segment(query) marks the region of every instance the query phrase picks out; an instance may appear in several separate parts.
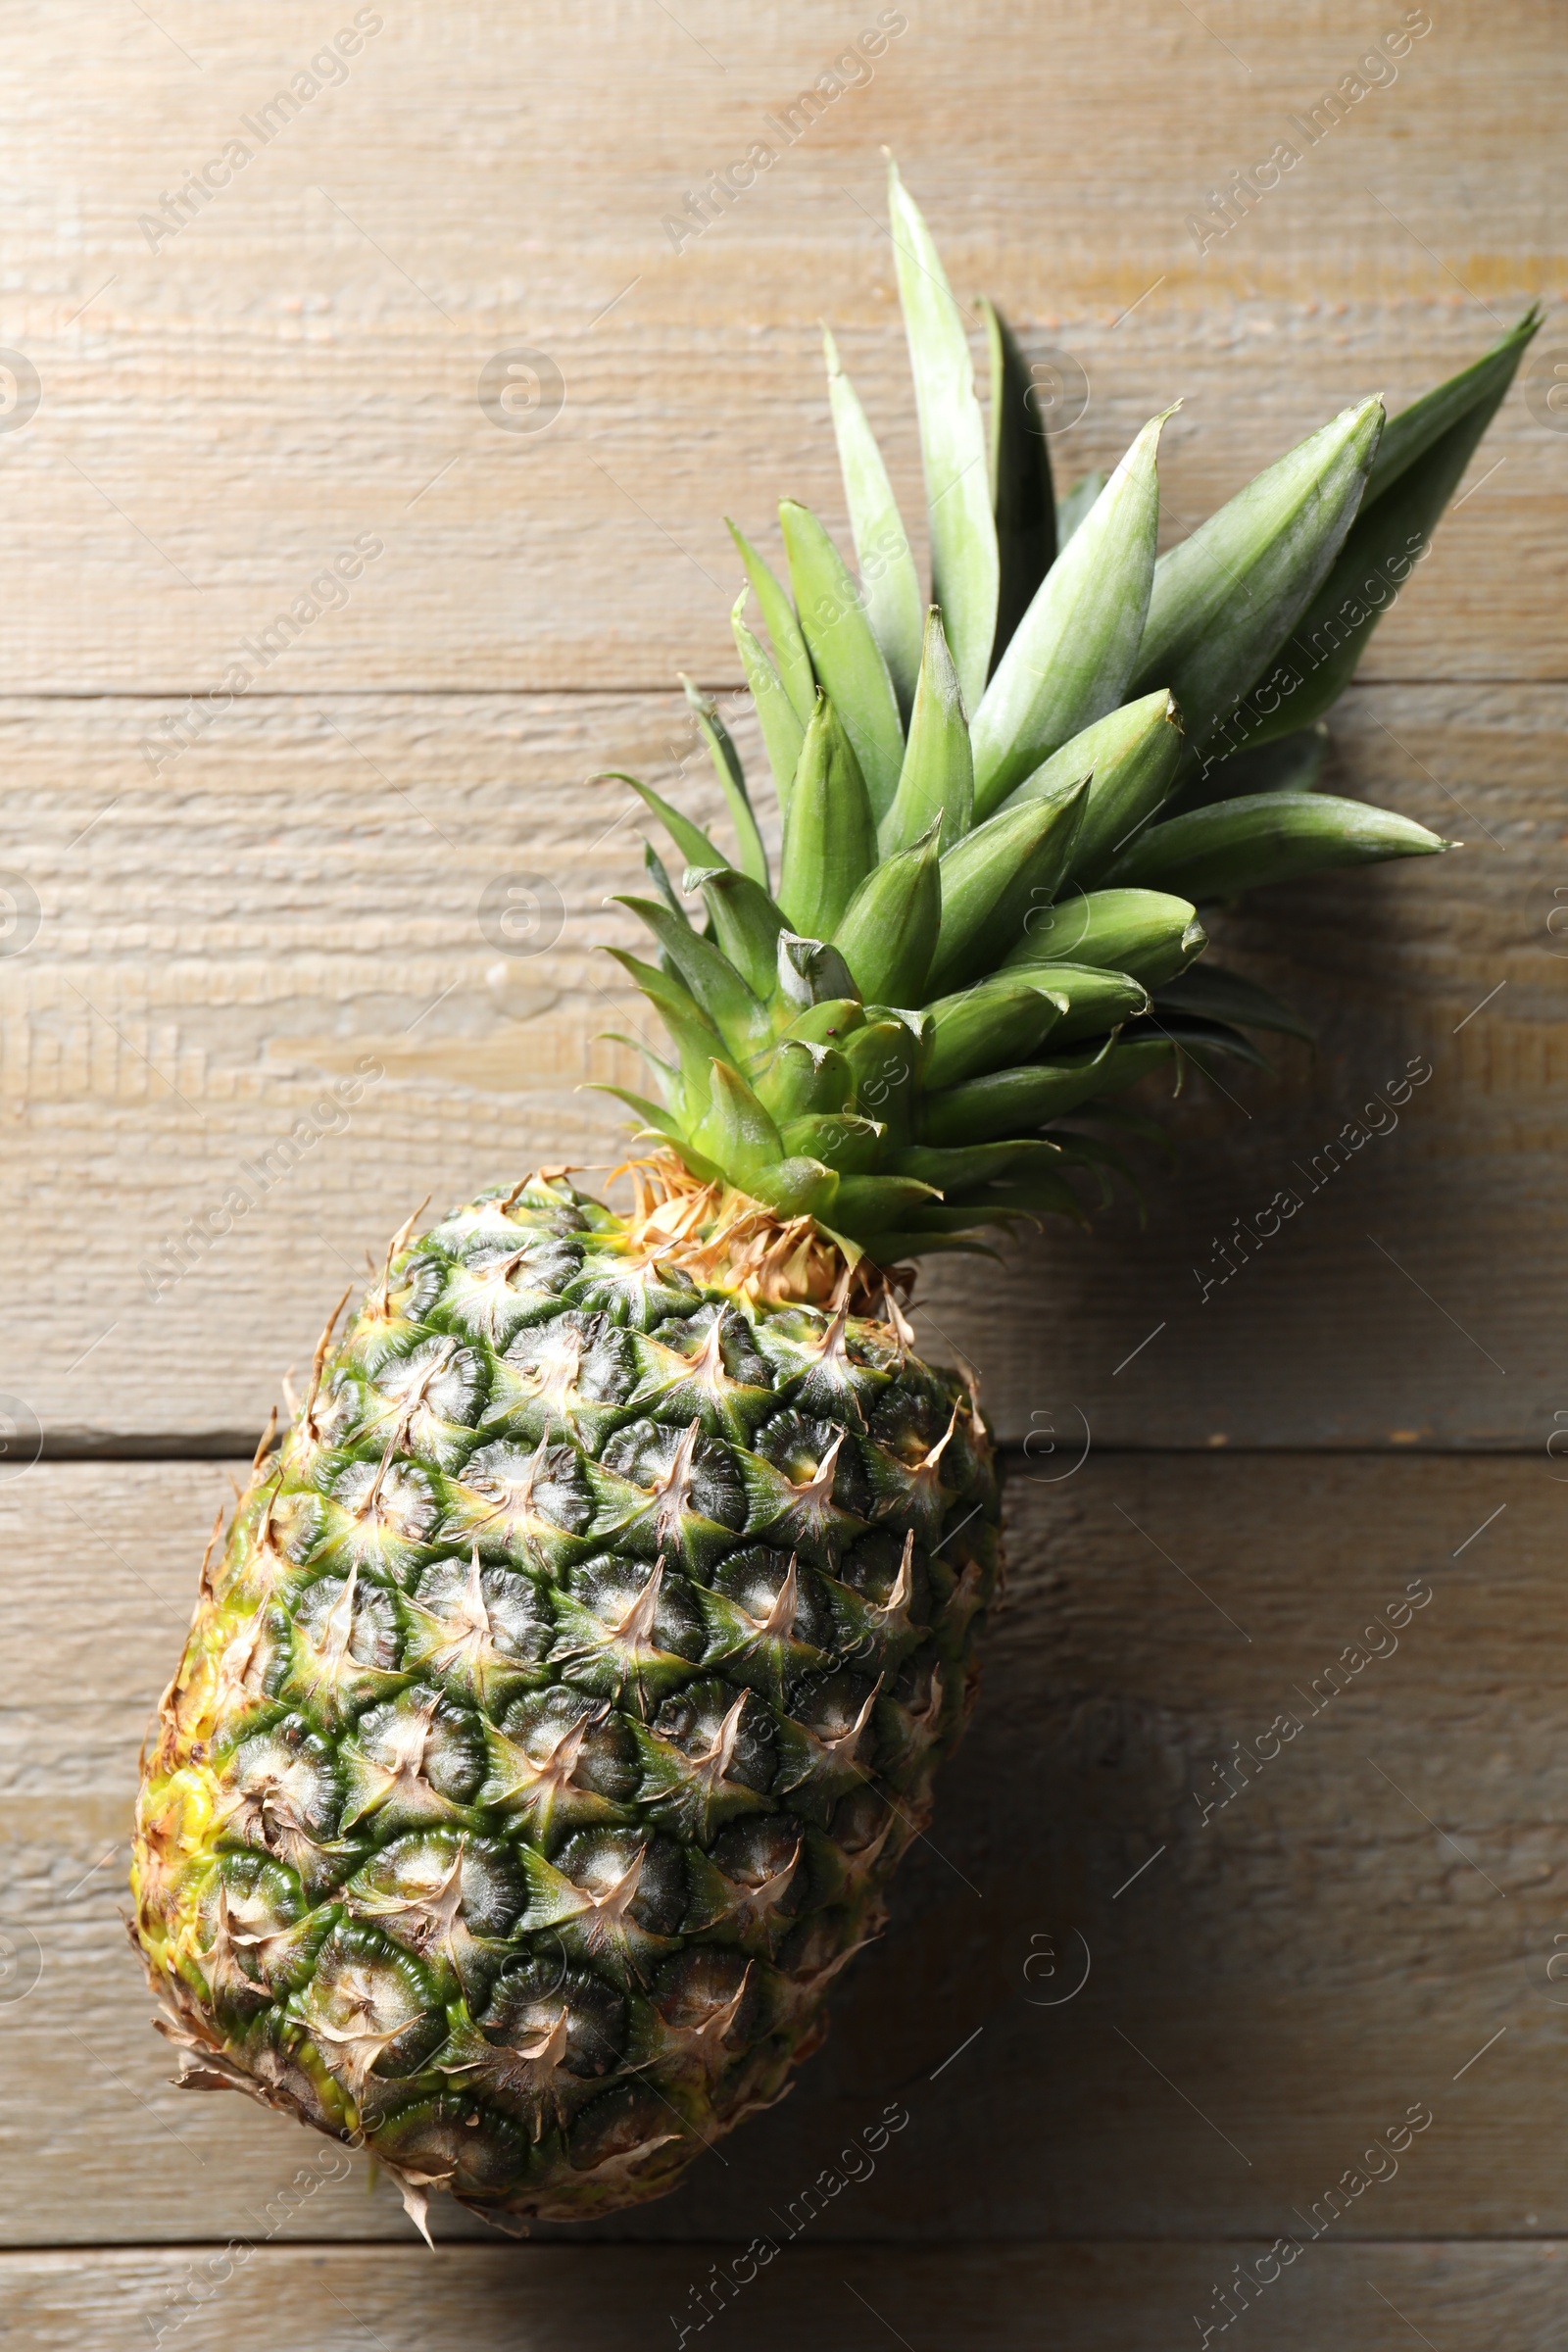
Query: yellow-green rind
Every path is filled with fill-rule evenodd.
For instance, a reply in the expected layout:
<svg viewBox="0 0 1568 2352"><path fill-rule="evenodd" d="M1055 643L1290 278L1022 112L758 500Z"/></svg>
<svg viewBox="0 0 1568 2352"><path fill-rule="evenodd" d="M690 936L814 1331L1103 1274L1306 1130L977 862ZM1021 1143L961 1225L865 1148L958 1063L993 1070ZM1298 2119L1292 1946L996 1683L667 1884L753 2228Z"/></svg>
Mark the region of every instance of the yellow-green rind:
<svg viewBox="0 0 1568 2352"><path fill-rule="evenodd" d="M265 1455L203 1580L192 1628L144 1762L132 1876L138 1941L193 2083L245 2089L376 2154L416 2207L439 2184L490 2217L582 2218L664 2193L711 2140L780 2095L824 2030L828 1986L881 1926L892 1869L930 1815L932 1775L961 1730L973 1692L975 1638L997 1573L997 1494L987 1440L965 1384L916 1359L903 1322L755 1300L718 1280L695 1280L620 1220L557 1182L480 1199L402 1248L333 1348L277 1452Z"/></svg>

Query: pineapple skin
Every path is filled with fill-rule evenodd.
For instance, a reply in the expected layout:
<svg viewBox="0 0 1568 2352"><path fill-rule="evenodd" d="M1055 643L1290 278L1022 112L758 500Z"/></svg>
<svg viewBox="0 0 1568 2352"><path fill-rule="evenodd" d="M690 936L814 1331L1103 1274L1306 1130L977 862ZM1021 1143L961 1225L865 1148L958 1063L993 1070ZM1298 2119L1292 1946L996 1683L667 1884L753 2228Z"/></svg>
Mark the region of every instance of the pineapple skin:
<svg viewBox="0 0 1568 2352"><path fill-rule="evenodd" d="M186 1646L144 1756L132 1872L136 1938L192 2087L242 2089L373 2154L396 2177L416 2222L438 2184L486 2217L591 2218L666 2193L710 2141L786 2093L793 2068L821 2043L831 1982L885 1922L888 1881L930 1816L932 1781L973 1704L976 1641L999 1575L998 1491L987 1435L967 1387L913 1355L905 1325L753 1298L679 1270L612 1212L555 1180L482 1197L395 1250L339 1343L319 1349L311 1391L276 1453L263 1451L216 1563L210 1551Z"/></svg>

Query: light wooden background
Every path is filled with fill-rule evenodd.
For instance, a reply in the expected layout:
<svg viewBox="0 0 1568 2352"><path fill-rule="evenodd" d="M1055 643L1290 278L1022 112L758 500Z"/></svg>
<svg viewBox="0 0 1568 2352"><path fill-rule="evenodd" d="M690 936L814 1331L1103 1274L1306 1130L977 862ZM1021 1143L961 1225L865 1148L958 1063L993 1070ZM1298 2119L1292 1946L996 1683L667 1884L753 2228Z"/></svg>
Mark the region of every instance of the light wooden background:
<svg viewBox="0 0 1568 2352"><path fill-rule="evenodd" d="M874 7L560 0L549 9L387 0L353 65L157 253L139 223L354 17L319 0L45 0L0 24L0 343L37 373L37 414L0 413L6 564L2 862L36 935L0 960L7 1445L0 1480L0 2334L27 2346L589 2347L676 2341L699 2287L896 2096L911 2125L707 2334L714 2344L1143 2349L1201 2341L1222 2288L1418 2101L1434 2123L1223 2341L1537 2352L1568 2328L1568 1814L1563 1578L1568 690L1562 632L1568 443L1541 395L1568 342L1560 142L1568 62L1551 0L1452 8L1253 213L1200 258L1187 220L1402 22L1397 2L906 0L907 26L734 208L677 253L662 222L878 21ZM881 204L880 144L894 145L954 272L1088 373L1090 406L1055 449L1064 475L1112 460L1144 416L1181 395L1162 468L1172 536L1352 395L1412 396L1544 297L1543 351L1333 725L1341 781L1466 839L1463 856L1259 901L1231 926L1238 950L1320 1021L1323 1049L1174 1110L1185 1158L1150 1205L929 1285L928 1343L975 1358L1009 1448L1012 1597L991 1640L987 1700L882 1945L847 1981L834 2037L789 2100L642 2217L502 2248L448 2213L432 2257L364 2167L268 2220L316 2143L259 2111L174 2093L119 1924L137 1737L180 1637L205 1525L332 1296L425 1192L452 1198L544 1158L606 1159L614 1116L580 1081L615 1072L624 1006L591 951L635 873L636 829L596 767L632 765L710 808L672 672L734 687L726 510L761 530L781 490L840 513L815 333L829 319L911 495L915 468ZM1194 1271L1414 1054L1436 1072L1402 1116L1205 1306ZM156 773L144 751L345 545L368 533L383 551L224 718ZM1383 1655L1223 1810L1218 1777L1413 1580L1433 1596ZM324 1126L294 1171L162 1297L144 1270L261 1155ZM475 397L484 362L516 347L548 355L565 398L543 431L498 430ZM557 915L537 956L501 956L478 909L497 875L530 875ZM311 1108L367 1054L386 1072L346 1120Z"/></svg>

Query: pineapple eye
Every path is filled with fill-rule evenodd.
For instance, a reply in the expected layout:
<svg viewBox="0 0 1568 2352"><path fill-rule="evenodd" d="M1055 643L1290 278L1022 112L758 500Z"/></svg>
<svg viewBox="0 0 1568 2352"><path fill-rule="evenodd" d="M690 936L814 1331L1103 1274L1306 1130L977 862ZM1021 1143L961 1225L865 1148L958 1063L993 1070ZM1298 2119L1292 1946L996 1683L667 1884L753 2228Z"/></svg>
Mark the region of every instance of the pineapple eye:
<svg viewBox="0 0 1568 2352"><path fill-rule="evenodd" d="M759 1637L821 1651L833 1646L834 1621L817 1575L792 1552L766 1545L755 1545L731 1554L715 1573L711 1588L717 1595L738 1605ZM775 1624L793 1562L795 1581L794 1605L787 1624ZM725 1672L732 1671L727 1655Z"/></svg>
<svg viewBox="0 0 1568 2352"><path fill-rule="evenodd" d="M580 1831L569 1838L556 1858L556 1868L573 1885L610 1907L617 1904L645 1935L663 1938L678 1934L687 1906L686 1870L680 1847L668 1838L631 1831Z"/></svg>
<svg viewBox="0 0 1568 2352"><path fill-rule="evenodd" d="M274 1728L239 1740L226 1778L247 1802L239 1809L245 1821L248 1842L269 1844L268 1824L291 1819L307 1834L319 1837L331 1833L341 1799L340 1781L331 1745L298 1716L285 1716ZM261 1834L248 1836L254 1826Z"/></svg>
<svg viewBox="0 0 1568 2352"><path fill-rule="evenodd" d="M485 1775L485 1750L480 1717L428 1686L414 1685L392 1701L368 1708L353 1728L354 1751L367 1764L366 1787L374 1793L367 1810L437 1810L437 1799L464 1805L476 1791Z"/></svg>
<svg viewBox="0 0 1568 2352"><path fill-rule="evenodd" d="M653 2003L683 2054L706 2073L716 2077L765 2032L769 2004L755 1963L744 1953L710 1946L690 1949L663 1964L657 1975L652 1991Z"/></svg>
<svg viewBox="0 0 1568 2352"><path fill-rule="evenodd" d="M795 1686L789 1695L790 1718L833 1747L853 1751L863 1743L867 1705L878 1685L871 1676L844 1669L807 1678Z"/></svg>
<svg viewBox="0 0 1568 2352"><path fill-rule="evenodd" d="M629 2084L603 2093L581 2113L570 2132L566 2157L573 2173L590 2185L596 2174L612 2179L634 2175L679 2134L667 2108L652 2089Z"/></svg>
<svg viewBox="0 0 1568 2352"><path fill-rule="evenodd" d="M877 1606L886 1606L897 1590L905 1558L904 1537L879 1530L863 1538L846 1553L839 1567L840 1582ZM916 1542L909 1555L910 1577L909 1614L920 1624L928 1622L930 1614L930 1582L928 1557Z"/></svg>
<svg viewBox="0 0 1568 2352"><path fill-rule="evenodd" d="M689 1685L680 1694L665 1701L654 1720L653 1730L696 1761L710 1768L717 1779L762 1793L771 1789L777 1769L776 1745L768 1710L750 1690L737 1690L716 1676Z"/></svg>
<svg viewBox="0 0 1568 2352"><path fill-rule="evenodd" d="M423 1323L443 1289L448 1273L447 1261L433 1250L416 1251L405 1264L393 1287L392 1301L413 1324Z"/></svg>
<svg viewBox="0 0 1568 2352"><path fill-rule="evenodd" d="M476 2094L467 2091L399 2104L390 2110L374 2135L387 2163L414 2180L449 2180L455 2193L472 2200L482 2211L505 2195L511 2183L529 2175L534 2143L527 2122L487 2101L481 2107Z"/></svg>
<svg viewBox="0 0 1568 2352"><path fill-rule="evenodd" d="M639 1420L617 1432L606 1445L602 1458L605 1466L646 1492L672 1488L679 1464L680 1501L709 1522L736 1530L745 1526L747 1507L744 1488L730 1450L721 1441L700 1435L687 1446L688 1431L650 1420Z"/></svg>
<svg viewBox="0 0 1568 2352"><path fill-rule="evenodd" d="M565 2027L560 2062L574 2075L591 2082L613 2071L622 2054L627 2036L628 2011L625 1996L588 1970L566 1966L560 1961L538 1958L509 1967L501 1976L478 2023L488 2037L514 2046L545 2041L560 2022Z"/></svg>
<svg viewBox="0 0 1568 2352"><path fill-rule="evenodd" d="M345 1656L361 1664L389 1670L397 1666L401 1647L396 1606L388 1591L359 1577L350 1597L347 1578L327 1574L303 1588L296 1606L295 1622L318 1649L340 1635L346 1637Z"/></svg>
<svg viewBox="0 0 1568 2352"><path fill-rule="evenodd" d="M831 1498L837 1508L859 1518L868 1515L872 1505L871 1488L853 1438L846 1438L841 1425L789 1410L764 1423L756 1440L756 1450L785 1473L793 1485L805 1486L818 1477L830 1455L834 1454Z"/></svg>
<svg viewBox="0 0 1568 2352"><path fill-rule="evenodd" d="M773 1814L734 1823L720 1831L710 1849L711 1861L725 1877L753 1889L793 1877L802 1851L802 1828L800 1822L786 1815Z"/></svg>

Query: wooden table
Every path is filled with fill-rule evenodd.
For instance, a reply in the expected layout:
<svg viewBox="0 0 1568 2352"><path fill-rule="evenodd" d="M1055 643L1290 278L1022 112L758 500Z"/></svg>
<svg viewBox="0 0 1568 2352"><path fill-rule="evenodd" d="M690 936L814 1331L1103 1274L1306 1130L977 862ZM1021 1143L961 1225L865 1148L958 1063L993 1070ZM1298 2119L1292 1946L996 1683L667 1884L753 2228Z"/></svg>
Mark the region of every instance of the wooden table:
<svg viewBox="0 0 1568 2352"><path fill-rule="evenodd" d="M599 766L630 766L712 812L673 671L734 688L726 511L760 530L780 490L841 514L814 324L826 318L918 506L877 150L893 144L961 289L988 289L1089 402L1054 444L1062 476L1112 462L1145 416L1180 396L1162 466L1168 537L1354 395L1414 396L1564 283L1560 145L1568 53L1543 0L1423 13L1239 0L749 7L578 0L551 9L45 0L0 29L8 228L0 448L8 543L3 852L18 918L0 960L9 1419L0 1494L0 2331L22 2346L612 2347L695 2338L705 2286L897 2099L910 2115L867 2180L838 2188L707 2339L739 2345L1154 2347L1555 2347L1568 2324L1568 1744L1563 1738L1568 886L1568 686L1561 644L1568 434L1546 398L1568 335L1555 319L1333 725L1339 781L1465 838L1463 856L1269 895L1227 922L1240 960L1312 1012L1323 1046L1174 1107L1182 1169L1130 1208L928 1285L927 1343L976 1359L1009 1454L1011 1602L991 1636L986 1702L882 1945L851 1973L831 2041L790 2098L641 2217L506 2248L448 2212L427 2254L389 2190L278 2119L173 2091L121 1923L135 1746L182 1631L204 1532L331 1298L415 1205L548 1160L612 1157L616 1112L579 1084L622 1070L604 900L635 877L638 828ZM1206 1301L1216 1250L1416 1056L1434 1075ZM523 875L544 912L527 954L500 953L480 894ZM1300 160L1228 220L1219 199L1286 141ZM775 160L730 198L711 185L759 141ZM1396 71L1360 67L1371 45L1419 23Z"/></svg>

